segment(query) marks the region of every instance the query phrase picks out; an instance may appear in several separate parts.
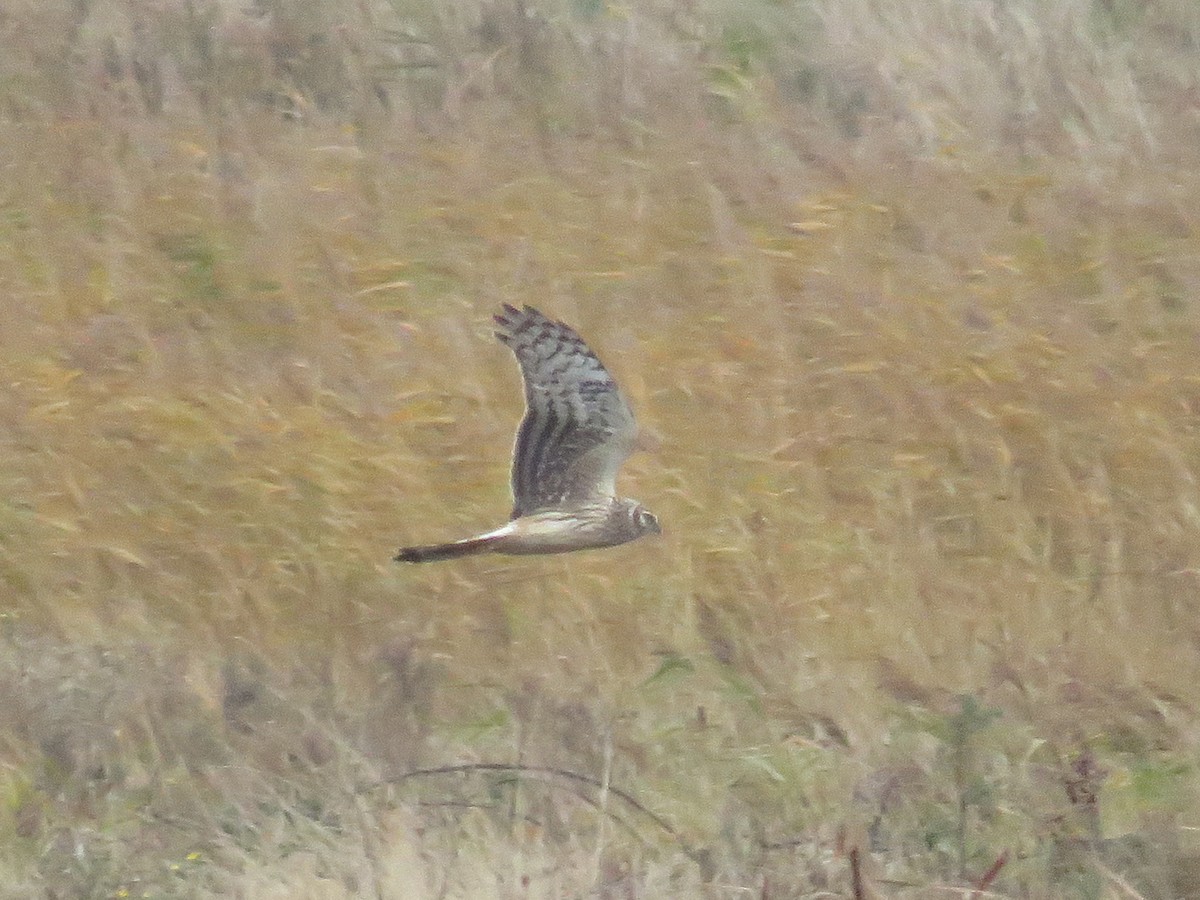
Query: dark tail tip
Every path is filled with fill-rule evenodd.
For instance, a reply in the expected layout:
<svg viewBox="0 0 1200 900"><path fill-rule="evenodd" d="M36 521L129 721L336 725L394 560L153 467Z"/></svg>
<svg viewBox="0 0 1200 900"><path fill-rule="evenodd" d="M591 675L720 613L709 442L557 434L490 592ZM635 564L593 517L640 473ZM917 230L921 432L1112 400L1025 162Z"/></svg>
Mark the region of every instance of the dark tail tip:
<svg viewBox="0 0 1200 900"><path fill-rule="evenodd" d="M417 546L401 548L394 557L395 562L419 563L448 558L442 547Z"/></svg>
<svg viewBox="0 0 1200 900"><path fill-rule="evenodd" d="M492 538L471 538L444 544L416 546L401 548L393 559L398 562L417 563L440 561L487 552L492 547Z"/></svg>

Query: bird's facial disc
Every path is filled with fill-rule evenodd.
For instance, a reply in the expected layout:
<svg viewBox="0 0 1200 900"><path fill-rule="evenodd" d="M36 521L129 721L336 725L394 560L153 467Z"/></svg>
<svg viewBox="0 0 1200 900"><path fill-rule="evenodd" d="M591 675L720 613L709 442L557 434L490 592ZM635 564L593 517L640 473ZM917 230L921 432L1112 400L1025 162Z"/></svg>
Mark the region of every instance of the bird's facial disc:
<svg viewBox="0 0 1200 900"><path fill-rule="evenodd" d="M640 531L644 533L662 534L662 530L657 517L652 513L643 507L639 506L634 510L634 521Z"/></svg>

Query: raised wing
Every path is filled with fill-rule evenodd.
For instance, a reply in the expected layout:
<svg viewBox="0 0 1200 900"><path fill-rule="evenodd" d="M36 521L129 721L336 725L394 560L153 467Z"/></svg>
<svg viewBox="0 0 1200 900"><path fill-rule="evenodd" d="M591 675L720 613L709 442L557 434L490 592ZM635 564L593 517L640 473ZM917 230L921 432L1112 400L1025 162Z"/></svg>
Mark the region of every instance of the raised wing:
<svg viewBox="0 0 1200 900"><path fill-rule="evenodd" d="M522 369L527 410L517 433L512 469L513 519L542 508L573 506L614 495L617 472L632 450L637 428L631 411L610 374L574 330L528 306L520 310L505 303L503 312L495 317L498 338L513 350Z"/></svg>

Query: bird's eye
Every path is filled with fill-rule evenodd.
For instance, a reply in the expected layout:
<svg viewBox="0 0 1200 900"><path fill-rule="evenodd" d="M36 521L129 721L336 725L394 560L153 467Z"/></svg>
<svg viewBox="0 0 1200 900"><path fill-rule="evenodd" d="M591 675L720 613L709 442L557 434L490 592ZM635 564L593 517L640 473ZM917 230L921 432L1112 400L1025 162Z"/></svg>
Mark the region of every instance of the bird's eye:
<svg viewBox="0 0 1200 900"><path fill-rule="evenodd" d="M638 508L636 516L636 521L639 528L645 531L662 532L656 516L643 508Z"/></svg>

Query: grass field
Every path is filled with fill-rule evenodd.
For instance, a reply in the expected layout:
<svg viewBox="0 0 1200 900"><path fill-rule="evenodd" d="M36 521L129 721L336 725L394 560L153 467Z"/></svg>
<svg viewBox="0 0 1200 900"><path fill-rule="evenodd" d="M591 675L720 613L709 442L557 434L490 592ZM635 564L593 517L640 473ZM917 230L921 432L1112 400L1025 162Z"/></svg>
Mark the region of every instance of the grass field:
<svg viewBox="0 0 1200 900"><path fill-rule="evenodd" d="M1200 898L1200 125L1200 13L1186 0L967 3L960 0L704 0L620 5L570 0L243 4L214 0L14 0L0 14L0 717L0 897L485 898ZM484 557L415 568L390 562L397 546L460 537L505 519L509 446L523 406L515 363L490 332L499 303L531 303L579 328L629 394L645 433L621 486L660 516L665 535L610 550L545 558Z"/></svg>

